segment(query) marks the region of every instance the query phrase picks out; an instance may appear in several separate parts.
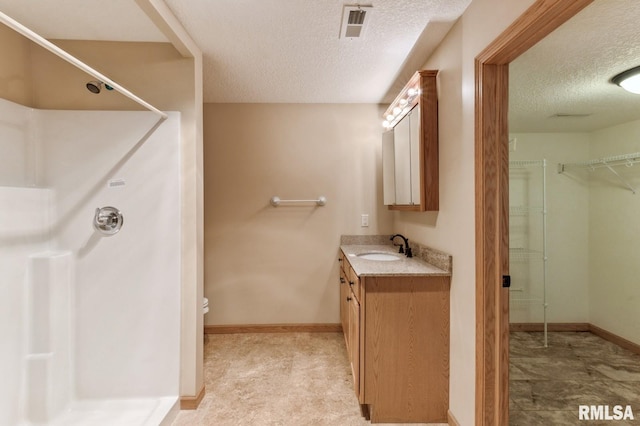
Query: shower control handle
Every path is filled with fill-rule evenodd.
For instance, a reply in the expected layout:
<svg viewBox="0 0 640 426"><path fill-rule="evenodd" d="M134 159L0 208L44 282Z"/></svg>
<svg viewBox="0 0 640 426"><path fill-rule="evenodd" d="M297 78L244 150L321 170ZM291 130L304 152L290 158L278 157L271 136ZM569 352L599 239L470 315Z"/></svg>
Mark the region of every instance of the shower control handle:
<svg viewBox="0 0 640 426"><path fill-rule="evenodd" d="M105 235L114 235L121 230L123 223L123 215L116 207L107 206L100 208L96 208L93 224L94 229Z"/></svg>

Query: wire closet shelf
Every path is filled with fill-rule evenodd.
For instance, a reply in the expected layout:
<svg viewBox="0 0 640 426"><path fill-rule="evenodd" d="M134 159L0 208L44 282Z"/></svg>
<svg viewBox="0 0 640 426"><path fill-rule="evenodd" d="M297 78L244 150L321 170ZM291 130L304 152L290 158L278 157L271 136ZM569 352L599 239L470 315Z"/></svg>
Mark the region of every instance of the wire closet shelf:
<svg viewBox="0 0 640 426"><path fill-rule="evenodd" d="M637 190L629 181L614 169L614 167L624 166L631 167L635 164L640 162L640 152L626 154L606 157L595 159L584 162L564 163L558 163L558 173L563 173L571 169L586 169L590 171L594 171L600 168L605 168L618 178L619 181L635 195Z"/></svg>
<svg viewBox="0 0 640 426"><path fill-rule="evenodd" d="M541 285L541 297L534 296L526 292L512 289L511 293L511 302L529 304L538 304L542 306L543 310L543 319L544 347L548 347L547 296L547 245L547 202L546 198L547 186L546 174L547 159L540 160L513 160L509 161L509 173L521 170L539 169L541 176L541 185L540 204L509 205L509 217L539 215L541 218L541 246L536 248L528 247L510 247L509 254L510 258L510 262L524 262L528 263L536 261L540 261L542 274Z"/></svg>

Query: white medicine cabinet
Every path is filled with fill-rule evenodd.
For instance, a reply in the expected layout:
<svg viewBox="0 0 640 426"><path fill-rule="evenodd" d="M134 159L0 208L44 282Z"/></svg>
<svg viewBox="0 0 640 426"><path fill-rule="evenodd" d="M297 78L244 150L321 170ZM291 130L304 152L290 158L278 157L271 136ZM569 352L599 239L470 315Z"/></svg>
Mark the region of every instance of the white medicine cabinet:
<svg viewBox="0 0 640 426"><path fill-rule="evenodd" d="M393 210L422 211L436 211L439 207L438 148L438 128L436 79L437 71L424 70L417 72L386 111L384 125L387 131L383 133L382 144L384 204Z"/></svg>

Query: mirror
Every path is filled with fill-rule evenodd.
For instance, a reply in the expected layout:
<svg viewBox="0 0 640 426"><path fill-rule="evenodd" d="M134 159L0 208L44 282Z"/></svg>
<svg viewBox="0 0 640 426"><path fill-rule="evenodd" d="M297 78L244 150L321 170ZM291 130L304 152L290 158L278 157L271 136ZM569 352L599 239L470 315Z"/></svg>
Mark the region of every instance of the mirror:
<svg viewBox="0 0 640 426"><path fill-rule="evenodd" d="M418 104L398 122L394 129L385 133L385 137L387 148L382 152L392 158L382 162L389 165L385 175L385 189L385 205L420 205L420 163L419 158L421 141L419 135L420 108ZM386 193L389 193L388 199Z"/></svg>
<svg viewBox="0 0 640 426"><path fill-rule="evenodd" d="M388 129L383 135L382 141L384 203L392 210L419 211L437 211L439 206L437 103L436 81L437 71L418 71L386 111L383 125Z"/></svg>

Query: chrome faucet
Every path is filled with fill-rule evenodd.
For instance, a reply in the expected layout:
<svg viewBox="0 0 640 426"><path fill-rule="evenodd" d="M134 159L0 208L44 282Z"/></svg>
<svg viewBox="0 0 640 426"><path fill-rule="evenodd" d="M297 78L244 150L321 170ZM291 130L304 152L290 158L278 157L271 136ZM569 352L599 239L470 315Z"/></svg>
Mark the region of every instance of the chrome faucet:
<svg viewBox="0 0 640 426"><path fill-rule="evenodd" d="M394 234L390 239L395 246L393 242L396 237L401 237L404 241L404 249L401 243L399 246L400 246L399 253L404 253L407 257L411 258L412 256L412 251L410 247L409 246L409 239L400 234Z"/></svg>

